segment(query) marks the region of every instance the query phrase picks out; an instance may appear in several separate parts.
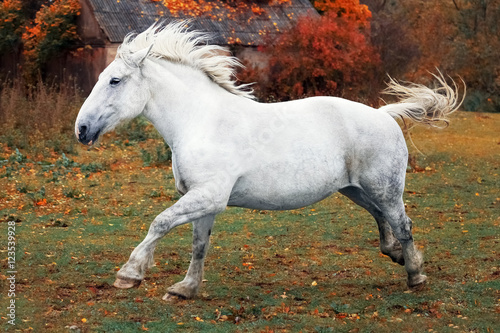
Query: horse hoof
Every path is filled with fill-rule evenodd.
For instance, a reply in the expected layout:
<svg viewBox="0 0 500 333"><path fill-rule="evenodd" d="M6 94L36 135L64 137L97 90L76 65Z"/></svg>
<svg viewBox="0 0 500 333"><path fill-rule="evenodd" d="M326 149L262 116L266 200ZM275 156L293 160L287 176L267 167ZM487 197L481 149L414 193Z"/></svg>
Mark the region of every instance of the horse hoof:
<svg viewBox="0 0 500 333"><path fill-rule="evenodd" d="M425 275L420 274L416 276L408 279L408 286L411 290L415 291L419 291L423 289L424 288L426 284L427 276Z"/></svg>
<svg viewBox="0 0 500 333"><path fill-rule="evenodd" d="M167 295L165 295L166 298L168 294L169 294L177 297L181 299L191 299L195 297L197 293L198 288L194 287L192 283L190 283L183 281L181 281L171 286L167 289Z"/></svg>
<svg viewBox="0 0 500 333"><path fill-rule="evenodd" d="M170 303L174 303L180 300L182 300L186 299L186 298L179 295L172 294L167 292L162 298L165 301Z"/></svg>
<svg viewBox="0 0 500 333"><path fill-rule="evenodd" d="M139 287L142 281L133 279L119 278L117 277L113 285L115 287L121 289L127 289L135 287Z"/></svg>

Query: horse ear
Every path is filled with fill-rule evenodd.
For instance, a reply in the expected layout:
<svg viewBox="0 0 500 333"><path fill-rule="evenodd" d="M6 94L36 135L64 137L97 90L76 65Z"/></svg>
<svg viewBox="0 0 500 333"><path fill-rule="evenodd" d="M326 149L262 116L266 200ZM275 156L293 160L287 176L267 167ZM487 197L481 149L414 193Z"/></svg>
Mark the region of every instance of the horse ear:
<svg viewBox="0 0 500 333"><path fill-rule="evenodd" d="M139 67L140 67L144 61L148 56L151 50L154 45L154 43L152 43L146 51L139 51L136 56L136 60L135 62L138 68Z"/></svg>

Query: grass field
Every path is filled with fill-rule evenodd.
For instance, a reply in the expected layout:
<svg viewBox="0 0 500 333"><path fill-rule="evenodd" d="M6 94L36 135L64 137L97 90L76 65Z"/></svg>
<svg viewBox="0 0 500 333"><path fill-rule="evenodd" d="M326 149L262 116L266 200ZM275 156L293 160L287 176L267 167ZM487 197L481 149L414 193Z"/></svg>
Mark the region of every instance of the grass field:
<svg viewBox="0 0 500 333"><path fill-rule="evenodd" d="M91 148L76 145L64 149L44 148L43 153L13 147L0 142L0 179L1 303L2 331L65 332L300 332L500 332L500 114L458 113L453 115L451 126L444 130L415 129L412 137L421 154L409 144L414 159L407 175L405 199L408 215L413 219L416 244L424 253L428 283L422 291L412 293L406 289L404 269L379 253L377 227L370 215L340 195L335 195L313 206L286 212L257 211L230 208L218 217L206 263L205 281L198 298L170 304L160 300L168 286L182 279L189 265L191 246L191 226L187 225L174 230L162 240L155 253L156 264L138 289L118 290L112 287L116 272L126 261L132 250L143 238L153 218L178 199L165 145L150 129L107 134L98 146ZM16 245L16 327L7 324L8 259L7 250L8 221L15 221Z"/></svg>

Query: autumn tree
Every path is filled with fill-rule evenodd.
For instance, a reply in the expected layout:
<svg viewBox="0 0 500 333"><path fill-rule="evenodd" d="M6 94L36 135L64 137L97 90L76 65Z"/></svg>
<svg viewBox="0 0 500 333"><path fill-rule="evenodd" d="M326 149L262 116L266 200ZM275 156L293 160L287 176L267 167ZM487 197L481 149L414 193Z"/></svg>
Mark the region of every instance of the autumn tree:
<svg viewBox="0 0 500 333"><path fill-rule="evenodd" d="M470 110L477 110L493 112L500 112L500 0L454 0L455 12L458 31L455 41L454 57L456 70L465 80L470 90L465 105Z"/></svg>
<svg viewBox="0 0 500 333"><path fill-rule="evenodd" d="M18 0L5 0L0 5L0 54L10 51L15 48L17 48L20 43L22 34L22 26L25 21L22 9L22 3Z"/></svg>
<svg viewBox="0 0 500 333"><path fill-rule="evenodd" d="M251 82L256 81L255 89L258 96L264 98L271 96L278 100L286 100L319 95L342 96L353 99L371 99L379 88L375 80L377 71L376 67L379 61L378 54L371 45L368 38L370 13L366 6L360 5L358 0L340 0L336 1L325 0L316 2L317 8L324 14L318 18L304 17L299 19L295 27L267 43L263 50L269 57L268 66L264 69L251 68L242 74L243 80Z"/></svg>
<svg viewBox="0 0 500 333"><path fill-rule="evenodd" d="M72 45L78 38L76 23L76 18L80 13L80 5L78 0L55 0L49 4L43 5L37 13L33 23L27 27L22 37L24 47L25 73L28 78L32 78L41 67L51 57L55 55L62 50Z"/></svg>
<svg viewBox="0 0 500 333"><path fill-rule="evenodd" d="M428 77L428 71L434 71L438 68L458 81L462 78L467 86L467 96L464 104L467 110L476 110L500 112L500 63L498 62L500 49L500 0L453 0L449 1L431 0L427 1L413 0L398 1L374 0L363 0L374 13L372 29L372 39L379 48L384 69L394 76L412 81L420 81L424 77Z"/></svg>
<svg viewBox="0 0 500 333"><path fill-rule="evenodd" d="M321 13L325 13L334 14L338 17L342 17L352 21L358 22L358 25L363 29L369 28L371 18L372 14L367 5L361 4L359 0L315 0L313 3L315 8Z"/></svg>
<svg viewBox="0 0 500 333"><path fill-rule="evenodd" d="M80 5L78 0L4 0L0 5L0 56L14 52L19 52L23 50L22 69L26 79L31 82L49 59L63 50L74 45L78 38L76 27L76 18L80 13Z"/></svg>
<svg viewBox="0 0 500 333"><path fill-rule="evenodd" d="M22 8L23 14L26 18L27 20L31 21L35 19L37 13L43 5L47 5L53 2L53 0L17 0L22 3Z"/></svg>
<svg viewBox="0 0 500 333"><path fill-rule="evenodd" d="M411 37L411 27L409 23L411 19L401 13L401 4L395 1L381 0L362 0L360 1L368 6L372 14L371 23L370 27L371 31L370 37L372 45L376 48L380 56L381 62L381 71L393 77L401 79L412 69L413 63L420 55L419 45L416 39Z"/></svg>

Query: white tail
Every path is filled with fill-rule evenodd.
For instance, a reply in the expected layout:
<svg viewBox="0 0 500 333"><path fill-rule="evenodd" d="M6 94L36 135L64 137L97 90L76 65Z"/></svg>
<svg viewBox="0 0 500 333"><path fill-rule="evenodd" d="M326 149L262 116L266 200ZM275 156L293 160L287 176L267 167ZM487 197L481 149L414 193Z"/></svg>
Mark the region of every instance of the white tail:
<svg viewBox="0 0 500 333"><path fill-rule="evenodd" d="M414 124L422 124L434 127L445 127L449 125L448 115L457 110L463 101L458 99L458 89L455 83L453 88L448 85L440 72L440 76L432 74L438 81L439 85L435 90L419 84L413 84L403 85L391 78L384 93L399 97L400 101L396 103L383 106L379 109L388 113L395 118L398 117L403 120L405 127L409 127L406 120L410 120Z"/></svg>

